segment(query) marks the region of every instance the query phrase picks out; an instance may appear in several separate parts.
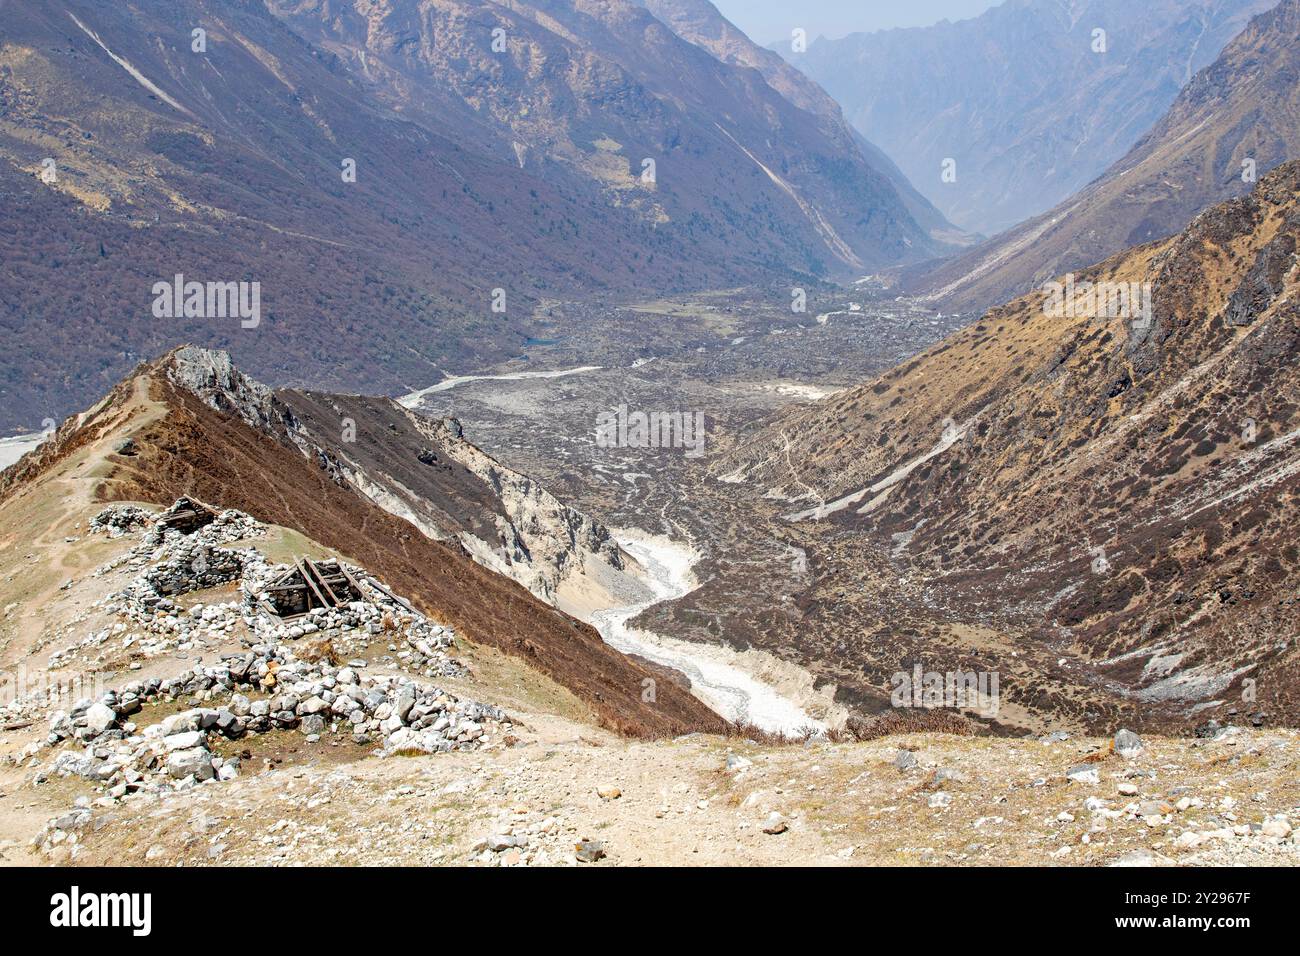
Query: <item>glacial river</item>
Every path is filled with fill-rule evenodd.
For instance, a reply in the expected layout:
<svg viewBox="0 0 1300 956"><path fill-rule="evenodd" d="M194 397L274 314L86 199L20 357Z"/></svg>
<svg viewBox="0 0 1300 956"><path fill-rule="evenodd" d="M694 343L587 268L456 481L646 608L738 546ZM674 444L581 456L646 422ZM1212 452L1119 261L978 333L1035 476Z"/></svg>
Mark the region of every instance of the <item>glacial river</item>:
<svg viewBox="0 0 1300 956"><path fill-rule="evenodd" d="M576 368L545 371L529 371L492 375L470 375L449 377L434 385L409 394L398 399L398 403L408 408L417 408L424 396L448 390L467 383L479 381L517 381L535 379L551 379L589 372L602 370L602 366L584 366Z"/></svg>
<svg viewBox="0 0 1300 956"><path fill-rule="evenodd" d="M6 468L20 459L24 454L33 449L43 441L45 435L39 433L0 438L0 470Z"/></svg>
<svg viewBox="0 0 1300 956"><path fill-rule="evenodd" d="M725 719L750 723L762 729L794 736L808 727L825 730L825 724L813 718L771 686L755 678L727 659L736 655L728 649L679 640L630 627L628 622L654 604L684 596L698 586L691 571L699 556L688 546L663 536L653 536L638 530L614 531L617 542L646 568L654 597L641 603L595 611L589 621L610 645L623 652L634 654L680 671L690 679L695 693Z"/></svg>

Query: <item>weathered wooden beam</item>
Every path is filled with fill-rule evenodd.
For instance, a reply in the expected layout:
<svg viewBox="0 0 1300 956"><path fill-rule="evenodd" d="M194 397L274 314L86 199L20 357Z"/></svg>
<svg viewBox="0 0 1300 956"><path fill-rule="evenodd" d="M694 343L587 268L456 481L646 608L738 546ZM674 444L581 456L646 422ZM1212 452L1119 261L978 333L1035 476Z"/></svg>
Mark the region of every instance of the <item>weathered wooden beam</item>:
<svg viewBox="0 0 1300 956"><path fill-rule="evenodd" d="M309 571L313 574L328 595L330 600L330 606L337 607L342 603L330 585L326 577L309 558L305 562Z"/></svg>
<svg viewBox="0 0 1300 956"><path fill-rule="evenodd" d="M331 606L327 601L308 572L304 560L295 556L295 565L298 569L304 580L320 602L322 607L327 607Z"/></svg>

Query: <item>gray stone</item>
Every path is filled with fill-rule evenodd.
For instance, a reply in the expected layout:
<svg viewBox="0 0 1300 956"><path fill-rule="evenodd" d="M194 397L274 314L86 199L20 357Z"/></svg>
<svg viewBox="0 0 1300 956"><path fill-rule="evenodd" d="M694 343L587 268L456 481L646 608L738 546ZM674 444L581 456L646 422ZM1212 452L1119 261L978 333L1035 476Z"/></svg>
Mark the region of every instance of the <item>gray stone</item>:
<svg viewBox="0 0 1300 956"><path fill-rule="evenodd" d="M196 709L192 709L164 718L159 725L164 737L199 729L199 716L200 712Z"/></svg>
<svg viewBox="0 0 1300 956"><path fill-rule="evenodd" d="M188 750L205 745L205 735L200 731L188 731L168 736L163 739L163 745L169 751Z"/></svg>
<svg viewBox="0 0 1300 956"><path fill-rule="evenodd" d="M409 683L404 685L398 690L393 703L393 711L395 715L405 722L416 702L416 688L414 684Z"/></svg>
<svg viewBox="0 0 1300 956"><path fill-rule="evenodd" d="M1066 778L1076 783L1099 784L1100 776L1098 768L1093 765L1085 764L1076 766L1067 771Z"/></svg>
<svg viewBox="0 0 1300 956"><path fill-rule="evenodd" d="M310 714L303 717L299 726L299 731L306 735L319 735L323 733L325 729L325 719L318 714Z"/></svg>
<svg viewBox="0 0 1300 956"><path fill-rule="evenodd" d="M1140 737L1135 733L1124 728L1115 734L1114 741L1114 748L1115 752L1128 759L1135 757L1143 750L1143 744Z"/></svg>
<svg viewBox="0 0 1300 956"><path fill-rule="evenodd" d="M211 759L211 754L205 748L196 747L191 749L174 751L168 756L167 765L168 775L174 779L181 779L192 776L202 782L211 779L214 774Z"/></svg>

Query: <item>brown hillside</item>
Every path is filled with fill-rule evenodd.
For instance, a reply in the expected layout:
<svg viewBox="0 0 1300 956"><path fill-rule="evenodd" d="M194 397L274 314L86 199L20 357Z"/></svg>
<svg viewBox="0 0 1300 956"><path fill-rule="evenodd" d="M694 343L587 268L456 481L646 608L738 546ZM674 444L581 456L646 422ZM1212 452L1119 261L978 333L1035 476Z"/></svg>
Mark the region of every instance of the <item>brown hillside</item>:
<svg viewBox="0 0 1300 956"><path fill-rule="evenodd" d="M825 536L818 585L804 600L810 612L804 626L833 628L857 606L875 616L877 605L900 602L901 578L920 589L901 604L913 623L926 613L1012 638L1001 650L981 637L974 644L992 666L1020 665L1040 653L1039 674L1017 677L1021 694L1051 711L1066 704L1046 699L1052 684L1094 685L1080 698L1095 715L1110 701L1152 722L1191 722L1234 707L1289 721L1300 718L1295 633L1300 572L1293 527L1300 504L1300 309L1296 251L1300 245L1300 163L1290 163L1265 178L1253 194L1212 208L1175 239L1131 250L1079 275L1079 281L1137 283L1152 290L1149 327L1120 316L1055 316L1037 294L1013 302L877 380L780 421L717 468L785 504L781 521ZM908 628L896 619L855 654L871 658ZM879 564L877 583L854 581L865 565ZM874 543L866 563L859 557L864 539ZM943 654L936 645L919 644L922 653Z"/></svg>
<svg viewBox="0 0 1300 956"><path fill-rule="evenodd" d="M108 471L100 475L96 493L103 500L138 500L166 504L185 494L224 507L236 508L267 522L295 529L368 568L434 618L446 622L468 639L525 659L531 666L573 692L606 727L634 736L663 736L722 728L722 721L691 694L611 649L593 629L547 606L518 585L474 563L462 550L432 541L407 522L394 517L328 477L296 449L279 444L232 417L216 411L166 378L167 357L142 367L93 410L67 421L44 447L0 476L0 507L64 462L74 451L90 441L133 439L132 454L112 454ZM643 680L657 677L656 702L642 702Z"/></svg>

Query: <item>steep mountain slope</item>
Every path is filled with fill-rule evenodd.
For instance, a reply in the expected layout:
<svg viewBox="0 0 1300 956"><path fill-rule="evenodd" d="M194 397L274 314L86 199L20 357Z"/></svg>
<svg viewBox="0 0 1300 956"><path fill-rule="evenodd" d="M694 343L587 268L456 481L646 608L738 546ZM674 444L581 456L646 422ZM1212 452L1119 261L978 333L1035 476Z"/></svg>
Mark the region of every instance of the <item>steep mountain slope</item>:
<svg viewBox="0 0 1300 956"><path fill-rule="evenodd" d="M1300 154L1300 1L1284 0L1275 8L1259 15L1226 47L1219 58L1190 81L1163 119L1103 176L1054 209L1011 230L917 280L915 288L962 308L977 307L1018 295L1066 271L1098 261L1129 246L1163 238L1181 230L1198 212L1219 201L1251 190L1255 177Z"/></svg>
<svg viewBox="0 0 1300 956"><path fill-rule="evenodd" d="M478 564L459 545L434 541L411 524L378 506L287 438L274 439L267 427L284 421L286 406L242 377L219 381L222 365L188 348L142 366L95 407L66 421L47 443L0 475L0 511L21 510L53 482L71 487L63 506L75 506L74 498L169 503L187 494L216 506L236 508L266 522L294 530L375 573L435 620L451 625L467 640L506 652L572 692L602 724L621 732L654 736L721 727L721 720L667 674L645 667L613 650L589 627L544 604L513 581ZM645 681L656 680L656 693L646 700Z"/></svg>
<svg viewBox="0 0 1300 956"><path fill-rule="evenodd" d="M610 203L635 209L653 222L684 224L689 245L733 233L747 255L811 271L851 271L918 256L930 245L911 220L888 181L869 166L850 141L747 69L737 69L681 38L647 10L628 0L546 0L506 5L480 0L355 0L351 4L314 0L284 0L273 5L296 29L361 70L385 101L409 116L429 109L423 94L430 84L461 113L457 125L478 126L525 170L552 162L599 188ZM654 182L644 181L643 162L655 161ZM756 235L745 238L735 226L743 220Z"/></svg>
<svg viewBox="0 0 1300 956"><path fill-rule="evenodd" d="M791 53L789 42L775 49L817 81L842 104L851 123L897 162L916 187L959 227L991 236L1055 205L1090 182L1151 129L1195 72L1210 63L1252 15L1270 8L1276 0L1156 0L1138 5L1124 0L1008 0L977 18L923 28L857 34L838 40L816 39L804 54ZM956 182L941 179L942 165L948 158L956 161ZM1097 52L1096 30L1105 30L1105 52Z"/></svg>
<svg viewBox="0 0 1300 956"><path fill-rule="evenodd" d="M819 117L822 129L828 137L851 152L854 142L872 167L885 176L896 190L910 214L936 242L967 246L974 239L955 227L926 199L915 188L893 161L848 124L839 105L818 85L775 53L759 46L723 16L709 0L635 0L684 39L707 50L723 62L757 70L769 84L793 104Z"/></svg>
<svg viewBox="0 0 1300 956"><path fill-rule="evenodd" d="M1152 309L1131 319L1077 300L1073 309L1054 310L1041 294L1017 300L877 380L779 422L718 466L716 473L780 504L786 524L815 530L818 583L804 599L806 628L835 627L822 603L837 594L840 618L875 617L877 602L894 609L877 641L849 654L875 671L902 670L896 640L910 631L904 608L914 607L911 625L934 609L987 635L945 647L934 642L903 650L929 659L974 652L986 666L1003 667L1003 699L1057 712L1082 699L1077 716L1086 722L1114 707L1140 721L1191 722L1238 707L1282 720L1300 713L1295 635L1300 559L1291 529L1300 500L1300 315L1299 311L1300 163L1288 163L1263 180L1252 194L1209 209L1177 238L1131 250L1077 277L1080 283L1137 283ZM857 599L851 576L874 575L876 591ZM1038 654L1037 673L1015 673Z"/></svg>
<svg viewBox="0 0 1300 956"><path fill-rule="evenodd" d="M611 278L579 241L553 242L583 221L588 239L606 249L652 253L660 245L651 229L591 220L588 203L510 165L458 145L450 127L424 128L374 103L335 61L313 50L256 4L26 4L7 2L0 18L0 188L3 192L3 321L11 357L0 369L6 399L0 425L33 424L92 402L137 361L180 339L229 349L258 374L277 381L398 390L426 383L465 361L469 342L484 358L516 353L527 331L490 312L491 288L508 286L514 316L527 315L529 299L565 273L599 286ZM189 281L258 281L262 322L255 328L205 314L159 318L152 315L153 286L180 273ZM190 23L207 27L207 54L191 52ZM343 159L357 160L356 183L343 181ZM55 162L53 182L39 179L45 157ZM706 272L688 268L681 273L700 281ZM667 268L649 270L671 283Z"/></svg>
<svg viewBox="0 0 1300 956"><path fill-rule="evenodd" d="M889 184L850 143L828 137L817 117L789 102L751 70L727 66L631 4L432 2L262 4L232 0L146 0L128 5L66 0L37 4L0 0L0 289L0 320L11 348L0 370L0 428L31 427L95 400L136 362L181 339L230 350L240 364L266 380L338 390L406 392L466 367L518 355L528 345L533 308L543 298L612 289L658 290L729 285L778 269L847 274L937 251ZM203 307L169 318L154 313L156 283L185 281L259 283L260 308L249 324ZM643 178L642 159L655 159L655 182ZM504 52L492 52L497 28L506 30Z"/></svg>
<svg viewBox="0 0 1300 956"><path fill-rule="evenodd" d="M232 414L282 444L295 446L339 484L347 484L385 510L408 521L433 540L458 542L480 563L519 582L546 602L560 605L600 595L651 597L648 590L624 570L635 566L599 523L567 506L527 476L508 469L465 439L458 421L425 419L390 399L286 390L274 392L236 370L226 354L184 346L172 353L172 377L216 410Z"/></svg>

